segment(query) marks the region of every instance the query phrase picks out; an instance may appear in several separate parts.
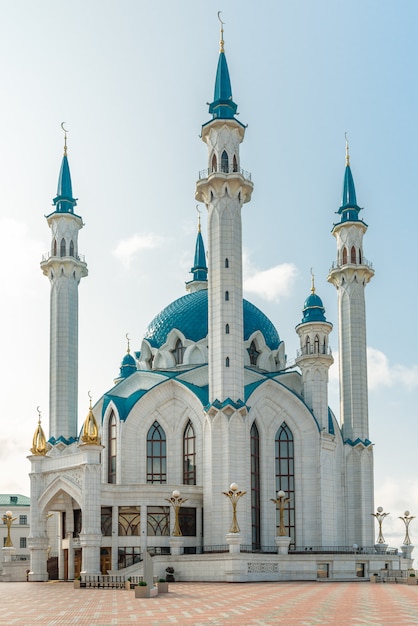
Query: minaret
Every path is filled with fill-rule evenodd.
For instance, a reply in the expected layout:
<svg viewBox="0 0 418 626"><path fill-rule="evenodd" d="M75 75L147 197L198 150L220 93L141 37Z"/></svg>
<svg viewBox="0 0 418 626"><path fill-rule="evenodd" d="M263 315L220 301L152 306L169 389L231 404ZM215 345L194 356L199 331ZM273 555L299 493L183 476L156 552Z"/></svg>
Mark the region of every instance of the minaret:
<svg viewBox="0 0 418 626"><path fill-rule="evenodd" d="M196 241L195 249L194 264L190 271L193 275L193 280L186 282L186 290L190 293L208 288L207 273L208 269L207 268L204 244L201 232L200 214L199 213L198 224L198 231Z"/></svg>
<svg viewBox="0 0 418 626"><path fill-rule="evenodd" d="M83 219L73 212L77 203L72 194L72 186L67 154L66 130L65 132L64 151L58 183L57 196L53 199L54 211L46 217L52 236L50 253L45 256L41 263L42 272L49 278L51 285L50 310L50 407L49 432L50 442L61 438L69 443L78 436L77 419L78 389L78 286L81 278L88 275L87 265L78 252L78 232L83 226Z"/></svg>
<svg viewBox="0 0 418 626"><path fill-rule="evenodd" d="M221 21L221 32L220 49L213 100L209 107L212 119L203 125L201 138L208 146L208 169L200 173L196 188L196 199L206 204L208 211L208 277L209 381L209 402L230 400L234 402L243 401L244 389L243 317L242 276L242 238L241 211L242 205L250 200L253 187L249 174L243 171L240 164L239 146L244 137L245 126L235 118L237 107L233 100L228 68L224 50L223 25Z"/></svg>
<svg viewBox="0 0 418 626"><path fill-rule="evenodd" d="M344 440L368 442L369 433L368 424L368 406L365 295L365 287L375 273L371 265L365 258L363 252L363 237L368 227L359 217L360 208L357 203L353 177L351 172L348 147L348 142L346 142L346 164L343 189L342 204L338 212L341 221L334 225L332 232L337 242L337 260L329 272L328 281L336 287L338 295L339 334L340 413L341 424Z"/></svg>
<svg viewBox="0 0 418 626"><path fill-rule="evenodd" d="M309 408L313 411L321 430L328 430L328 371L334 360L331 353L328 343L329 334L332 330L332 324L326 320L324 307L321 298L315 293L314 277L312 273L312 281L311 292L304 304L302 322L296 326L296 331L300 338L300 349L295 363L300 367L302 375L303 393L304 400Z"/></svg>

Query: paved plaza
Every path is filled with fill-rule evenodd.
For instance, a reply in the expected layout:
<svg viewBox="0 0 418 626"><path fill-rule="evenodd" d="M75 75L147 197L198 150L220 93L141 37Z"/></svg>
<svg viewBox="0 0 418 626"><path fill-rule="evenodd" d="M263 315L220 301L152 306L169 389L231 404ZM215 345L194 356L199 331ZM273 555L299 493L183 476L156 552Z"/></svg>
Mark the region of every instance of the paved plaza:
<svg viewBox="0 0 418 626"><path fill-rule="evenodd" d="M274 583L175 583L170 585L170 592L153 599L135 599L133 591L104 589L74 589L72 583L52 582L48 583L0 583L0 624L10 626L46 626L70 625L87 626L164 625L199 626L238 625L243 626L280 624L304 626L321 625L381 626L418 624L418 586L391 584L372 584L367 582L341 583L296 582Z"/></svg>

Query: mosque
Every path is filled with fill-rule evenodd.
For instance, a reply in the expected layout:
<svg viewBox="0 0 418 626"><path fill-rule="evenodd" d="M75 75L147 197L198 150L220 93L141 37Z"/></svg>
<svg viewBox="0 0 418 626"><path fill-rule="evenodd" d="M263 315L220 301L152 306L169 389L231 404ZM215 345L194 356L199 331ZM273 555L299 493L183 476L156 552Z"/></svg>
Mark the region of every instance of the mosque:
<svg viewBox="0 0 418 626"><path fill-rule="evenodd" d="M141 558L147 551L154 556L154 571L172 566L181 580L273 580L305 578L367 576L373 568L399 568L399 557L384 545L374 546L373 448L369 435L366 342L365 287L375 273L364 254L363 237L368 228L360 215L347 149L341 205L332 232L336 242L336 258L327 278L337 291L340 394L339 421L328 405L328 372L333 360L328 338L334 326L326 319L324 305L313 284L295 329L301 343L293 367L287 363L284 343L267 315L243 297L241 207L252 199L253 181L241 165L240 148L247 127L237 119L221 29L220 49L209 119L202 126L201 137L207 148L206 168L199 173L194 197L207 207L207 255L199 224L191 280L186 283L186 294L169 304L150 322L138 351L128 348L115 383L89 411L80 431L77 424L78 360L78 284L88 274L86 262L78 252L78 233L84 225L73 196L66 142L53 212L46 216L51 235L50 251L40 264L51 285L49 438L38 423L31 450L30 581L48 580L46 523L49 513L59 513L59 579L71 579L79 575L112 572L135 573L141 571Z"/></svg>

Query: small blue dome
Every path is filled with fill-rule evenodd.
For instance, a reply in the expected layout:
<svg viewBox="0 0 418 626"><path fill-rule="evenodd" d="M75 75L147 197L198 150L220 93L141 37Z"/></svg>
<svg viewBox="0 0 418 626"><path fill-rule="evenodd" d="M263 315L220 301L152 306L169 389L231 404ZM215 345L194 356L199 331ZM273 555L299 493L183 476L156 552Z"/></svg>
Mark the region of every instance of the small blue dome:
<svg viewBox="0 0 418 626"><path fill-rule="evenodd" d="M303 316L302 323L311 322L326 322L325 313L325 309L321 299L315 292L311 292L305 301L303 311Z"/></svg>
<svg viewBox="0 0 418 626"><path fill-rule="evenodd" d="M169 332L174 329L179 329L188 340L197 342L205 338L208 333L208 292L206 289L187 294L171 303L155 317L146 330L144 337L153 347L159 348L166 342ZM244 340L248 339L258 329L263 335L267 345L272 350L277 349L280 343L280 338L273 324L260 309L244 299L243 304L244 328Z"/></svg>
<svg viewBox="0 0 418 626"><path fill-rule="evenodd" d="M127 353L124 357L121 364L120 371L120 375L122 378L126 378L136 371L136 364L135 360L130 353Z"/></svg>

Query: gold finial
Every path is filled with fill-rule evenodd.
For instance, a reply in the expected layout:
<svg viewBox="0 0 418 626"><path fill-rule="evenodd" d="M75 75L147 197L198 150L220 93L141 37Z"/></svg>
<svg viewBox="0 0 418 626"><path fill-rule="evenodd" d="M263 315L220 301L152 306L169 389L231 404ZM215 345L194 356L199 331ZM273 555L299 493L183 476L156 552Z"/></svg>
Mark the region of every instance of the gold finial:
<svg viewBox="0 0 418 626"><path fill-rule="evenodd" d="M349 149L349 144L347 136L347 132L345 132L346 151L346 166L350 166Z"/></svg>
<svg viewBox="0 0 418 626"><path fill-rule="evenodd" d="M41 412L39 406L37 407L38 417L38 425L35 431L32 442L32 447L29 451L35 456L45 456L47 451L47 447L46 438L41 425Z"/></svg>
<svg viewBox="0 0 418 626"><path fill-rule="evenodd" d="M67 156L67 134L69 131L64 128L64 124L67 122L62 122L61 125L61 127L64 132L64 156Z"/></svg>
<svg viewBox="0 0 418 626"><path fill-rule="evenodd" d="M223 36L224 32L223 27L225 23L222 21L220 17L221 11L218 11L218 19L221 25L220 30L220 53L224 53L224 41Z"/></svg>
<svg viewBox="0 0 418 626"><path fill-rule="evenodd" d="M81 438L82 444L87 444L100 445L101 441L100 439L98 426L92 410L92 396L90 391L88 392L89 400L89 411L87 416L84 422L82 432Z"/></svg>
<svg viewBox="0 0 418 626"><path fill-rule="evenodd" d="M314 276L313 270L314 269L310 268L311 278L311 293L313 294L315 293L315 289Z"/></svg>
<svg viewBox="0 0 418 626"><path fill-rule="evenodd" d="M127 347L127 354L130 354L130 339L128 333L126 333Z"/></svg>
<svg viewBox="0 0 418 626"><path fill-rule="evenodd" d="M198 233L202 232L201 231L201 222L200 215L201 211L200 210L199 205L196 205L196 209L198 213Z"/></svg>

